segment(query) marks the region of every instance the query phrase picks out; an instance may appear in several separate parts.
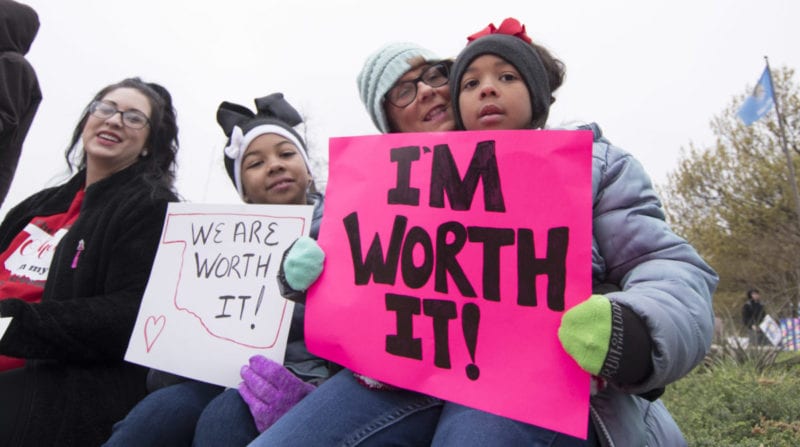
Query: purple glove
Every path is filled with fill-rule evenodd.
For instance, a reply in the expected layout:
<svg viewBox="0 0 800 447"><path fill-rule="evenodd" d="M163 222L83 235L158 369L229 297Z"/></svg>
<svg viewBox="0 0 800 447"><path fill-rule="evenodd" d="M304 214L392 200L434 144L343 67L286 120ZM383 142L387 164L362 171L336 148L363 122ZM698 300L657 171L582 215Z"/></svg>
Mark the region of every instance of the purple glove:
<svg viewBox="0 0 800 447"><path fill-rule="evenodd" d="M242 366L240 374L244 381L240 385L238 390L242 398L248 405L259 432L263 432L273 424L285 413L316 387L302 381L281 365L260 355L255 355L249 359L249 365Z"/></svg>

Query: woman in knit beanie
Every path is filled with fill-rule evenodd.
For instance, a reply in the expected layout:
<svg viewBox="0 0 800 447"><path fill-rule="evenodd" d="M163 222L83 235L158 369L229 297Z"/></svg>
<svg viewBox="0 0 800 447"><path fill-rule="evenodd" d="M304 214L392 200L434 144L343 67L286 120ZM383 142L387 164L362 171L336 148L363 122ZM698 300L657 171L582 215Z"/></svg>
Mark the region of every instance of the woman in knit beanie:
<svg viewBox="0 0 800 447"><path fill-rule="evenodd" d="M362 69L357 78L360 97L373 122L381 133L448 131L454 129L453 115L450 106L450 95L448 87L448 74L453 61L441 59L432 52L413 43L405 42L397 42L384 45L369 56L365 61Z"/></svg>
<svg viewBox="0 0 800 447"><path fill-rule="evenodd" d="M251 446L292 445L334 445L343 441L349 445L405 445L409 446L430 445L443 405L440 399L414 392L393 388L345 369L332 377L299 403L300 407L280 419L253 442ZM448 84L452 60L443 60L428 50L412 43L402 42L386 44L368 56L357 78L360 97L373 122L381 133L450 131L455 129ZM281 268L281 275L287 280L283 287L285 298L294 299L313 283L316 277L291 279L290 263L297 247L321 251L315 241L308 238L300 238L289 252ZM313 427L308 425L308 420L313 420Z"/></svg>

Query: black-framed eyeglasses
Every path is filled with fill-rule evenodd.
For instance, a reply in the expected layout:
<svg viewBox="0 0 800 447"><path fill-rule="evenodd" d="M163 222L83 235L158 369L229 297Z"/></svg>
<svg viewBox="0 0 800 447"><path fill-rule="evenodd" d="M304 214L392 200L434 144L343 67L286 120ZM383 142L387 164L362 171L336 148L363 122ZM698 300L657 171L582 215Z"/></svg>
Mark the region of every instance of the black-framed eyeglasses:
<svg viewBox="0 0 800 447"><path fill-rule="evenodd" d="M449 68L451 64L446 62L441 62L430 66L423 71L419 77L413 79L401 81L395 84L385 95L385 99L391 104L400 108L404 108L411 104L415 99L418 91L418 84L420 81L433 88L444 86L448 83L449 77Z"/></svg>
<svg viewBox="0 0 800 447"><path fill-rule="evenodd" d="M89 112L97 118L107 119L118 113L121 114L123 124L128 127L134 129L141 129L150 124L149 118L141 111L134 109L123 111L118 110L113 103L97 100L91 103L89 107Z"/></svg>

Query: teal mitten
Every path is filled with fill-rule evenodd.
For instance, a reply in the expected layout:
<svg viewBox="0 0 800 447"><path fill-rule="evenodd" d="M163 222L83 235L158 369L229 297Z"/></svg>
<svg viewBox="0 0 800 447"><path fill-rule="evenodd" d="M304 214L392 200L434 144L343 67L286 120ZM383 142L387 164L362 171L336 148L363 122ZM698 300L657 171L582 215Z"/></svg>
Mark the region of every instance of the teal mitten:
<svg viewBox="0 0 800 447"><path fill-rule="evenodd" d="M286 253L281 267L287 284L293 289L297 291L305 291L317 280L322 271L325 254L315 240L306 236L302 236L296 240Z"/></svg>
<svg viewBox="0 0 800 447"><path fill-rule="evenodd" d="M607 356L611 339L612 329L612 304L604 295L592 295L587 300L571 309L564 314L558 332L558 337L567 353L586 371L594 375L599 374Z"/></svg>

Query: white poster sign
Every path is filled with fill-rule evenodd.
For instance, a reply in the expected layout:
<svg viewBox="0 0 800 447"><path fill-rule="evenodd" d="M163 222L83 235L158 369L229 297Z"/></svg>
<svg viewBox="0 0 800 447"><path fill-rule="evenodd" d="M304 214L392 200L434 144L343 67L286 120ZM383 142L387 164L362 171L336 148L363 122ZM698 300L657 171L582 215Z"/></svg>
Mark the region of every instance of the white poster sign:
<svg viewBox="0 0 800 447"><path fill-rule="evenodd" d="M168 209L158 250L125 358L131 362L207 382L235 388L241 381L239 370L253 354L260 354L281 363L284 357L294 304L280 296L277 285L277 275L284 251L301 235L309 235L313 206L240 204L230 205L171 203Z"/></svg>
<svg viewBox="0 0 800 447"><path fill-rule="evenodd" d="M781 343L782 339L782 332L780 326L770 315L766 315L765 317L759 325L759 327L772 344L772 345L777 346Z"/></svg>

